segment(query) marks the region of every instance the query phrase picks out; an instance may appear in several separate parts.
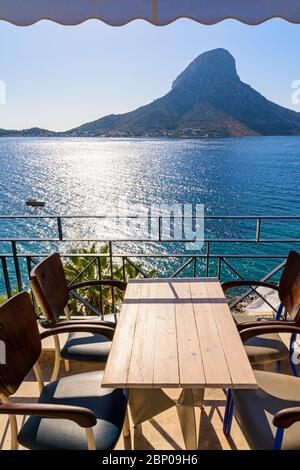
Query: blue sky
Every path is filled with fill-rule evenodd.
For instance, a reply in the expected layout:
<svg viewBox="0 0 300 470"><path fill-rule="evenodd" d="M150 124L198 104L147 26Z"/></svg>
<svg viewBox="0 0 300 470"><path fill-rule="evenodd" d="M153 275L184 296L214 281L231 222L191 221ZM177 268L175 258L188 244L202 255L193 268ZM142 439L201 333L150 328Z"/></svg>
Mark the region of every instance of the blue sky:
<svg viewBox="0 0 300 470"><path fill-rule="evenodd" d="M232 20L227 20L214 26L203 26L188 20L180 20L166 27L158 28L142 21L136 21L119 28L110 27L94 19L76 27L66 27L43 21L30 27L22 28L5 23L0 23L0 80L5 81L7 90L7 105L0 105L0 128L12 128L21 129L35 126L58 130L67 129L112 113L122 113L147 103L167 92L176 76L200 53L218 47L225 47L235 56L240 77L271 100L300 112L300 107L291 103L291 83L295 80L300 80L299 50L300 38L300 25L293 25L281 20L272 20L259 26L251 27Z"/></svg>

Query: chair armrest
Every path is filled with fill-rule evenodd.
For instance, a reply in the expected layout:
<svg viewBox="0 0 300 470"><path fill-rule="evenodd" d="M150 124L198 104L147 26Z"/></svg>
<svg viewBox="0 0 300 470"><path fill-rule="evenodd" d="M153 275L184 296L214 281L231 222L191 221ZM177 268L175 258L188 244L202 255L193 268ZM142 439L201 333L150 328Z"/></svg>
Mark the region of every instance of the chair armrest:
<svg viewBox="0 0 300 470"><path fill-rule="evenodd" d="M81 324L90 325L103 326L115 329L116 325L114 322L102 320L95 320L83 319L81 320L70 320L62 321L55 323L49 323L48 321L44 321L40 323L42 327L46 329L57 328L62 326L83 325Z"/></svg>
<svg viewBox="0 0 300 470"><path fill-rule="evenodd" d="M48 337L60 334L75 332L81 333L86 332L97 334L101 334L111 340L113 339L114 334L115 330L106 326L87 324L79 325L59 326L54 328L48 329L41 333L40 336L42 340ZM86 322L81 322L84 323Z"/></svg>
<svg viewBox="0 0 300 470"><path fill-rule="evenodd" d="M283 409L276 413L273 419L273 423L275 427L286 429L293 425L295 423L300 421L300 407L293 407L291 408Z"/></svg>
<svg viewBox="0 0 300 470"><path fill-rule="evenodd" d="M38 416L46 418L53 418L70 420L76 423L81 427L88 428L94 427L97 421L93 412L86 408L77 406L44 404L34 403L35 404L19 403L0 404L0 414L13 415L23 415Z"/></svg>
<svg viewBox="0 0 300 470"><path fill-rule="evenodd" d="M75 290L81 288L90 287L92 286L115 287L123 291L125 291L127 286L127 283L119 280L92 280L90 281L86 281L68 286L69 290L70 291Z"/></svg>
<svg viewBox="0 0 300 470"><path fill-rule="evenodd" d="M281 326L284 321L284 320L270 320L265 321L258 321L246 322L240 323L236 325L239 332L249 328L260 328L263 326ZM287 324L286 323L290 324L290 322L287 322L283 324Z"/></svg>
<svg viewBox="0 0 300 470"><path fill-rule="evenodd" d="M294 334L292 333L300 334L300 324L295 322L289 322L279 321L280 324L272 325L260 325L260 327L251 327L244 330L240 331L240 336L243 342L247 341L249 339L254 336L258 336L266 334L275 333L287 333Z"/></svg>
<svg viewBox="0 0 300 470"><path fill-rule="evenodd" d="M243 286L247 286L252 287L250 286L261 287L267 287L278 291L278 285L272 283L262 282L260 281L239 280L235 281L231 281L225 282L221 284L224 293L225 292L231 288Z"/></svg>

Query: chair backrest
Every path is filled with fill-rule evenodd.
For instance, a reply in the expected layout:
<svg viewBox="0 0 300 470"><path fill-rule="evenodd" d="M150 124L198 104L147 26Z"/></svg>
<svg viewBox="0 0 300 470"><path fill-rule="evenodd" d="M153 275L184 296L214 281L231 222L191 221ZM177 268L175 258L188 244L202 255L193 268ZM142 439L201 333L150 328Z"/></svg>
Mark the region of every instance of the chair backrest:
<svg viewBox="0 0 300 470"><path fill-rule="evenodd" d="M0 306L0 339L2 346L2 353L5 353L0 362L0 393L9 396L16 392L26 376L36 363L41 353L41 341L35 314L33 306L31 302L30 296L27 292L23 292L10 299Z"/></svg>
<svg viewBox="0 0 300 470"><path fill-rule="evenodd" d="M289 315L292 320L298 320L300 316L300 254L296 253L295 251L291 251L288 256L286 264L280 280L279 287L279 298Z"/></svg>
<svg viewBox="0 0 300 470"><path fill-rule="evenodd" d="M56 323L67 305L69 298L69 293L62 262L59 253L53 253L42 261L32 270L30 275L31 279L31 287L39 305L48 322L52 323Z"/></svg>

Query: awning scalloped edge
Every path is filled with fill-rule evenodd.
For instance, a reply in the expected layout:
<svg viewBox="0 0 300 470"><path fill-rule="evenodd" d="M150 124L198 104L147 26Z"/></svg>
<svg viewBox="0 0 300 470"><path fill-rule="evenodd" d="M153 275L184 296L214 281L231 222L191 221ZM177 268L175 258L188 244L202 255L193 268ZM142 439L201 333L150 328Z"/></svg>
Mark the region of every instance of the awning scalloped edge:
<svg viewBox="0 0 300 470"><path fill-rule="evenodd" d="M76 26L92 20L97 20L102 22L109 26L116 27L121 27L138 20L146 22L155 26L161 27L169 25L180 20L190 20L203 25L211 26L227 20L233 20L251 26L257 26L271 20L283 20L293 24L300 24L300 19L293 19L281 16L276 16L253 20L230 16L221 18L214 20L203 20L186 16L180 16L164 22L155 22L149 19L141 17L136 17L122 21L112 22L100 17L90 17L81 19L74 22L71 20L69 21L45 17L42 17L34 19L29 22L21 22L16 20L0 17L0 20L17 26L27 27L43 21L47 21L64 26Z"/></svg>
<svg viewBox="0 0 300 470"><path fill-rule="evenodd" d="M292 23L300 23L300 0L0 0L0 20L9 22L19 26L28 26L44 19L64 25L77 25L91 19L98 20L112 26L122 26L136 20L143 20L158 26L165 26L181 18L189 19L207 25L212 25L230 18L249 25L257 25L274 18L279 18Z"/></svg>

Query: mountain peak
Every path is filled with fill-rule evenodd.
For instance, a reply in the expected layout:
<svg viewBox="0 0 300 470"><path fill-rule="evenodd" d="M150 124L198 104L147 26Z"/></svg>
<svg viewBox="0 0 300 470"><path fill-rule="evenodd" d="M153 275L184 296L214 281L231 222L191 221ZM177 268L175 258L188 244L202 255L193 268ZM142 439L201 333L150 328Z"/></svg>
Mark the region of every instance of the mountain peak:
<svg viewBox="0 0 300 470"><path fill-rule="evenodd" d="M120 115L105 117L91 123L87 123L73 130L69 131L69 135L89 135L119 137L126 136L161 136L196 137L200 138L211 137L222 137L252 135L300 135L300 114L281 107L269 101L248 85L242 82L237 74L235 59L227 49L218 48L201 54L176 78L170 91L162 97L133 111Z"/></svg>
<svg viewBox="0 0 300 470"><path fill-rule="evenodd" d="M239 79L236 69L236 65L234 57L226 49L218 48L199 55L175 80L172 85L172 89L183 84L185 86L189 84L204 83L212 79L218 78L218 81L226 79Z"/></svg>

